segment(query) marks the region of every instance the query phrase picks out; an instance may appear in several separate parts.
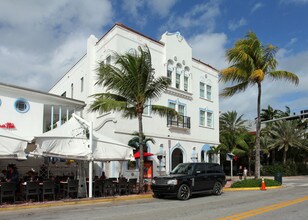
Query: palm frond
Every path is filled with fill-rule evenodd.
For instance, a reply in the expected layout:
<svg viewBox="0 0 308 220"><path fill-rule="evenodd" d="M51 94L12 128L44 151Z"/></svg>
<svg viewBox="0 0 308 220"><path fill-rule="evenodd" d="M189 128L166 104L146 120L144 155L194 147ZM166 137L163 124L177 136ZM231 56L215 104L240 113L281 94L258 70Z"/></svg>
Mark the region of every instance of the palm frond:
<svg viewBox="0 0 308 220"><path fill-rule="evenodd" d="M151 111L155 114L157 114L162 117L170 115L171 116L175 116L179 115L177 111L176 111L172 108L167 107L159 105L152 105L151 107Z"/></svg>
<svg viewBox="0 0 308 220"><path fill-rule="evenodd" d="M234 96L233 95L235 94L246 90L249 84L249 81L244 81L246 82L243 82L233 86L224 88L221 94L220 95L224 97Z"/></svg>
<svg viewBox="0 0 308 220"><path fill-rule="evenodd" d="M277 71L273 71L268 73L268 75L272 80L283 79L291 82L295 84L296 85L298 85L299 81L299 79L297 75L291 72L279 70Z"/></svg>

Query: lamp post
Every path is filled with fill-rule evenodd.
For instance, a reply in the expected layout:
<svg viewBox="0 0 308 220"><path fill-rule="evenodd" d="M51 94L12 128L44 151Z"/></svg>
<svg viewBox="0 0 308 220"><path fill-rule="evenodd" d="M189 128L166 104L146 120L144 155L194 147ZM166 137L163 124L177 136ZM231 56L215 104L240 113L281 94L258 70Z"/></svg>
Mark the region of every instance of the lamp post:
<svg viewBox="0 0 308 220"><path fill-rule="evenodd" d="M169 151L168 156L169 154L168 158L169 162L169 174L171 171L171 141L172 140L168 139L168 147ZM169 138L169 135L168 136Z"/></svg>

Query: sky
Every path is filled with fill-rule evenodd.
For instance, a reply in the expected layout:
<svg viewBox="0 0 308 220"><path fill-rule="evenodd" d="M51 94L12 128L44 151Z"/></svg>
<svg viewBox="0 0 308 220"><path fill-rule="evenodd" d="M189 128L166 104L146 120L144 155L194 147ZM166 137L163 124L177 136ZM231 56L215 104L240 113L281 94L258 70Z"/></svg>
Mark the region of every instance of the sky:
<svg viewBox="0 0 308 220"><path fill-rule="evenodd" d="M262 95L261 107L266 109L269 104L275 109L285 110L285 106L291 107L291 112L298 114L300 110L308 109L308 53L308 0L183 0L165 0L161 1L149 0L57 0L53 1L33 0L0 0L0 82L48 92L51 87L86 53L86 46L87 38L92 34L99 38L117 22L121 23L152 38L159 40L162 34L166 32L180 32L192 47L194 57L220 70L229 66L225 56L226 50L233 47L237 40L243 38L248 31L254 31L264 45L273 44L279 48L276 57L278 61L278 70L286 70L299 75L300 82L298 86L282 81L264 81ZM220 98L220 112L236 111L247 119L254 119L256 115L256 107L257 87L251 87L244 92L229 98ZM220 90L227 86L220 83Z"/></svg>

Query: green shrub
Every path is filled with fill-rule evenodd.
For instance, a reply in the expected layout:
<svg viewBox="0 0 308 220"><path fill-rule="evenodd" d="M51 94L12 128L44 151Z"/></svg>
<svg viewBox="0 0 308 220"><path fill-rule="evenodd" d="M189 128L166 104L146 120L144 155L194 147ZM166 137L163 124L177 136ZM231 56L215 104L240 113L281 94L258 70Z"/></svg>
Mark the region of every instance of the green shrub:
<svg viewBox="0 0 308 220"><path fill-rule="evenodd" d="M294 163L286 163L285 165L281 164L266 165L262 166L261 171L261 175L264 176L273 176L277 173L279 172L283 174L283 176L293 176L301 174L304 174L306 171L308 174L308 170L306 170L306 166L302 165L299 169L299 165L298 165Z"/></svg>
<svg viewBox="0 0 308 220"><path fill-rule="evenodd" d="M232 184L231 187L232 188L238 188L255 187L261 187L261 184L262 180L260 179L247 179L245 180L239 181ZM270 179L264 179L265 183L265 184L267 187L272 186L279 186L282 185L278 182L274 180Z"/></svg>

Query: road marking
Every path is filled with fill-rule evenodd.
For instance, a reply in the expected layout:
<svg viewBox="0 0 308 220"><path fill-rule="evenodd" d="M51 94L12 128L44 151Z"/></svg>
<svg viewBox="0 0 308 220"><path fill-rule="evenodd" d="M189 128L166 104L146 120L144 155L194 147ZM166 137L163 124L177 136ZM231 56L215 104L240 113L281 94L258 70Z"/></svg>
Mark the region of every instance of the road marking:
<svg viewBox="0 0 308 220"><path fill-rule="evenodd" d="M292 205L303 202L308 200L308 196L306 196L304 197L298 198L296 199L283 202L267 206L252 210L225 217L220 218L217 220L238 220L243 219L257 215L272 211L283 208L284 207Z"/></svg>

